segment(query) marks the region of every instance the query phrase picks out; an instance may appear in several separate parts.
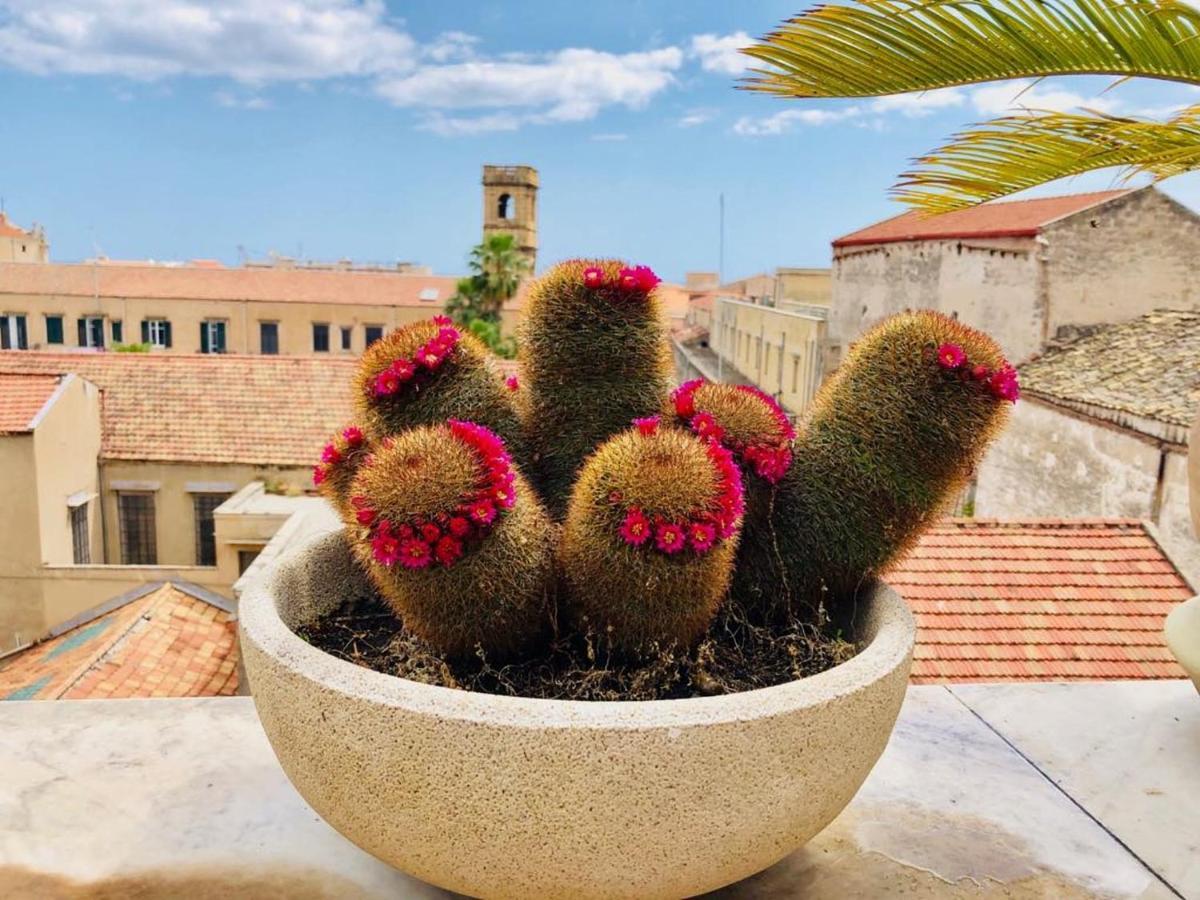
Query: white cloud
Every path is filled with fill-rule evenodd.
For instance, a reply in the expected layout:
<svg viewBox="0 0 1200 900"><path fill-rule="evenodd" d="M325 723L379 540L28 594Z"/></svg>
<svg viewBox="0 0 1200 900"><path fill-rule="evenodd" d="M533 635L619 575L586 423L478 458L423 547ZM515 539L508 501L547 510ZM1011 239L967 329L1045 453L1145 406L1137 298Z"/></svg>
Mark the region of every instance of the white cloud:
<svg viewBox="0 0 1200 900"><path fill-rule="evenodd" d="M488 133L517 131L525 120L520 116L509 113L499 113L474 117L454 117L435 112L416 126L422 130L449 137L473 136Z"/></svg>
<svg viewBox="0 0 1200 900"><path fill-rule="evenodd" d="M1043 111L1077 112L1084 108L1101 112L1116 112L1120 104L1115 98L1104 96L1086 96L1051 85L1039 84L1029 80L1017 81L988 85L974 89L971 93L971 103L978 112L988 115L1002 115L1026 110Z"/></svg>
<svg viewBox="0 0 1200 900"><path fill-rule="evenodd" d="M270 108L271 104L267 99L259 96L241 96L228 91L219 91L214 94L214 99L220 106L233 109L262 110Z"/></svg>
<svg viewBox="0 0 1200 900"><path fill-rule="evenodd" d="M857 105L834 110L818 109L790 109L765 117L742 117L733 125L733 132L746 136L772 136L791 132L797 125L819 126L855 118L861 115L862 110Z"/></svg>
<svg viewBox="0 0 1200 900"><path fill-rule="evenodd" d="M690 110L677 120L676 123L679 127L688 128L704 124L712 120L716 115L716 110L705 108L698 108Z"/></svg>
<svg viewBox="0 0 1200 900"><path fill-rule="evenodd" d="M475 48L479 41L479 37L460 31L448 31L441 34L430 44L422 48L422 55L435 62L442 63L457 61L473 58L475 54Z"/></svg>
<svg viewBox="0 0 1200 900"><path fill-rule="evenodd" d="M590 140L596 142L622 142L628 140L628 134L622 133L598 133L591 135Z"/></svg>
<svg viewBox="0 0 1200 900"><path fill-rule="evenodd" d="M728 35L702 34L693 36L690 45L690 55L698 59L705 71L715 72L733 75L739 75L752 63L752 59L739 52L741 49L755 43L745 31L739 31Z"/></svg>
<svg viewBox="0 0 1200 900"><path fill-rule="evenodd" d="M119 75L142 80L182 75L227 77L247 83L369 75L406 70L412 66L416 42L388 21L383 0L53 0L0 0L0 58L6 65L37 74Z"/></svg>
<svg viewBox="0 0 1200 900"><path fill-rule="evenodd" d="M520 110L521 122L537 123L581 121L593 118L604 108L616 105L638 110L675 81L673 73L682 64L682 53L678 48L671 47L645 52L616 54L581 48L570 48L519 61L478 60L448 65L423 67L407 75L381 78L375 86L378 94L396 106L435 109L497 109ZM467 127L468 118L455 120Z"/></svg>
<svg viewBox="0 0 1200 900"><path fill-rule="evenodd" d="M872 102L871 110L878 113L899 112L908 118L919 118L929 116L942 109L961 106L965 103L966 97L963 91L957 88L947 88L935 90L880 97Z"/></svg>

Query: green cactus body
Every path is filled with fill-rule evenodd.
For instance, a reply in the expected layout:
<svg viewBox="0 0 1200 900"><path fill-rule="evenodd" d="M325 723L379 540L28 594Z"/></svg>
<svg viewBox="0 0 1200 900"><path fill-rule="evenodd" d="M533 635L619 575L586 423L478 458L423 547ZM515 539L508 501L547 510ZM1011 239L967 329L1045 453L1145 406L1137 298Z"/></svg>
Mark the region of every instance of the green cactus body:
<svg viewBox="0 0 1200 900"><path fill-rule="evenodd" d="M351 488L354 478L363 461L370 455L371 446L361 428L352 425L340 430L324 447L319 461L313 469L313 482L320 494L328 500L343 521L354 522L355 512L349 503Z"/></svg>
<svg viewBox="0 0 1200 900"><path fill-rule="evenodd" d="M703 635L716 613L729 584L743 509L740 473L730 453L718 443L705 441L680 429L659 427L658 417L638 420L638 427L611 438L585 463L572 495L560 544L560 557L569 607L577 621L620 651L634 654L674 646L690 646Z"/></svg>
<svg viewBox="0 0 1200 900"><path fill-rule="evenodd" d="M778 552L771 536L770 517L778 484L791 465L795 431L786 413L773 398L753 386L721 384L697 380L684 383L671 395L677 422L703 438L718 440L732 452L742 471L745 499L745 512L734 571L732 593L746 607L745 596L755 597L759 586L756 574L772 564L770 557ZM750 607L761 605L757 600L751 600Z"/></svg>
<svg viewBox="0 0 1200 900"><path fill-rule="evenodd" d="M488 350L477 338L454 327L448 318L441 316L403 326L375 342L363 354L352 386L358 417L368 438L374 440L398 434L408 428L458 419L480 423L503 437L517 461L526 462L523 433L510 391L492 366Z"/></svg>
<svg viewBox="0 0 1200 900"><path fill-rule="evenodd" d="M557 265L533 284L527 297L521 333L522 392L530 443L537 457L536 472L547 505L555 516L562 515L582 461L605 439L627 428L631 419L663 411L671 379L671 358L660 316L660 304L653 289L658 280L646 267L630 268L615 260L573 260Z"/></svg>
<svg viewBox="0 0 1200 900"><path fill-rule="evenodd" d="M508 657L533 643L548 628L554 581L554 526L532 490L510 459L502 442L492 431L473 423L452 421L445 425L416 427L384 440L358 471L349 500L359 516L353 532L355 551L382 595L412 631L450 659L470 656L479 646L490 659Z"/></svg>
<svg viewBox="0 0 1200 900"><path fill-rule="evenodd" d="M900 558L951 503L1008 417L1009 403L1019 396L1015 374L992 339L939 313L924 311L893 316L864 335L819 392L795 446L793 464L779 484L768 534L759 539L772 551L762 554L758 569L742 573L753 601L814 616L821 607L833 614L850 607L858 588Z"/></svg>

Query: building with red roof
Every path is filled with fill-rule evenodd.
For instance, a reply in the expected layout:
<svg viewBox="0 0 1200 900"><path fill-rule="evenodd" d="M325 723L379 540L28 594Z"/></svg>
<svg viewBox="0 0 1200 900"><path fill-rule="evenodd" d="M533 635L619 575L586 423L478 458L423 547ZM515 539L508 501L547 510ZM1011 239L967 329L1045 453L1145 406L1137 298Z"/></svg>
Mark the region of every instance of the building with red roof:
<svg viewBox="0 0 1200 900"><path fill-rule="evenodd" d="M1055 341L1101 325L1126 321L1160 307L1198 309L1200 301L1200 216L1152 187L989 203L969 209L931 216L913 210L844 235L833 241L833 282L828 361L834 365L859 333L889 315L908 309L938 309L994 336L1014 363L1024 362Z"/></svg>

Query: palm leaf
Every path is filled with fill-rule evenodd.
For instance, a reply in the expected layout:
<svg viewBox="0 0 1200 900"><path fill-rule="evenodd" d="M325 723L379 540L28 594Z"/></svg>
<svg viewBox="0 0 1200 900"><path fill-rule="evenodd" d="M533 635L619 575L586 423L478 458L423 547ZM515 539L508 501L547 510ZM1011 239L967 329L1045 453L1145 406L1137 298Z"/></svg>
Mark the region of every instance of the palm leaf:
<svg viewBox="0 0 1200 900"><path fill-rule="evenodd" d="M918 167L902 175L893 192L900 200L931 213L954 211L1065 177L1120 166L1126 179L1144 173L1158 180L1200 168L1200 104L1184 110L1166 122L1094 114L1032 113L999 118L971 128L953 137L947 145L914 161Z"/></svg>
<svg viewBox="0 0 1200 900"><path fill-rule="evenodd" d="M1016 78L1082 74L1104 74L1200 83L1200 9L1177 0L878 0L858 0L850 5L821 5L784 23L780 28L743 52L772 67L753 70L741 87L787 97L816 98L879 96Z"/></svg>

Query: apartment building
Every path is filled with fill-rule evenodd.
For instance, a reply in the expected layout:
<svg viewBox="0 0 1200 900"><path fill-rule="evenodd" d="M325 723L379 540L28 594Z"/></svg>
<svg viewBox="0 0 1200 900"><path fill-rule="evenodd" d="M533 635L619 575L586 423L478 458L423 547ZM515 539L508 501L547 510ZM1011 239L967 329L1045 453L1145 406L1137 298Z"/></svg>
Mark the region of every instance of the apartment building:
<svg viewBox="0 0 1200 900"><path fill-rule="evenodd" d="M263 543L252 531L228 541L222 566L216 526L217 508L250 482L263 482L277 492L297 494L309 488L313 461L324 441L350 416L349 384L354 362L351 358L229 356L182 354L61 354L0 352L0 545L0 651L38 637L49 628L105 600L146 583L175 581L226 592Z"/></svg>
<svg viewBox="0 0 1200 900"><path fill-rule="evenodd" d="M7 216L4 211L0 209L0 262L46 262L49 257L49 245L43 229L36 225L28 229L24 229L12 222Z"/></svg>
<svg viewBox="0 0 1200 900"><path fill-rule="evenodd" d="M456 278L415 272L374 269L297 267L290 265L226 267L208 260L181 265L97 261L77 264L0 262L0 348L43 351L111 349L120 345L145 344L155 353L204 354L354 356L391 329L439 313L455 291ZM510 334L515 326L519 302L513 299L502 312L502 328Z"/></svg>

